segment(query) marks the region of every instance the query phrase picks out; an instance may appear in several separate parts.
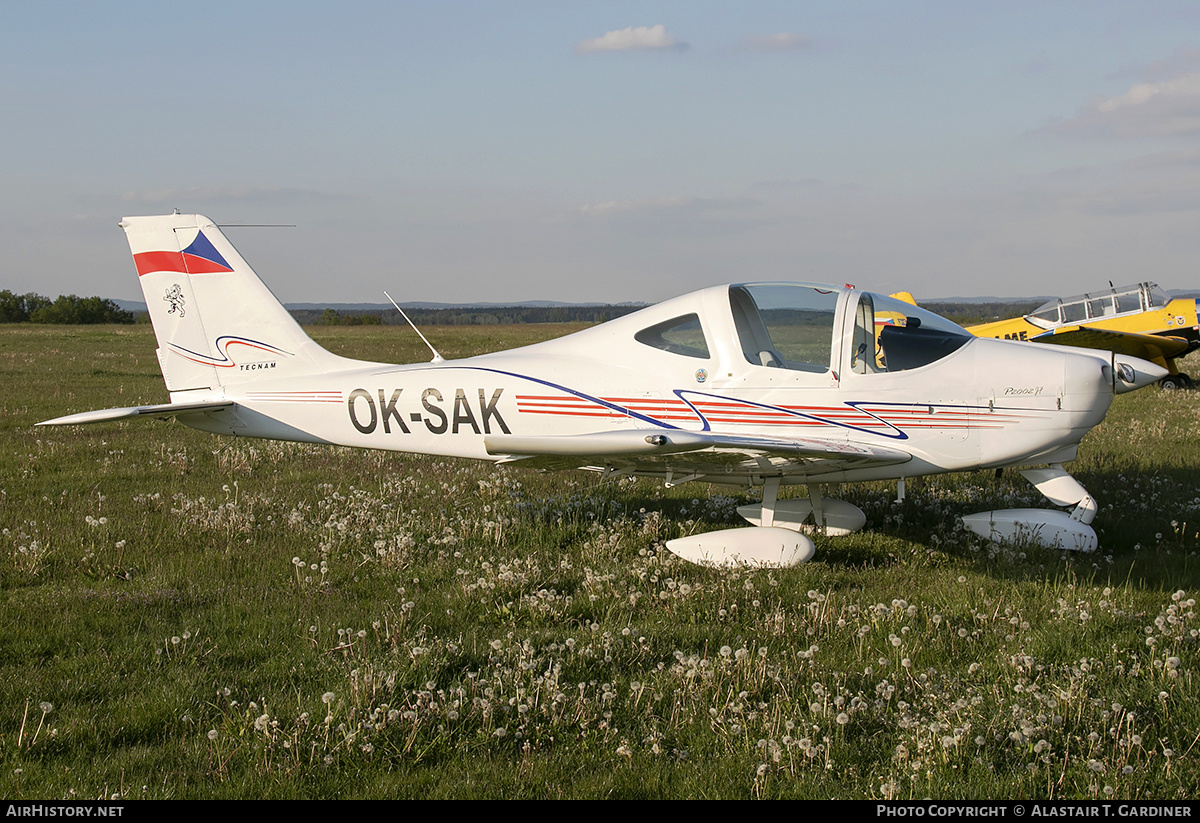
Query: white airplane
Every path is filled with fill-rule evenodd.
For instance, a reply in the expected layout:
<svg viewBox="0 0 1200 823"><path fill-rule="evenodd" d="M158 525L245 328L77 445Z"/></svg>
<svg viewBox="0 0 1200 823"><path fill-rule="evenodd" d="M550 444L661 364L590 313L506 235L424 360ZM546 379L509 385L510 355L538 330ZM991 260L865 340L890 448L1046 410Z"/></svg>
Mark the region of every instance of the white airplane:
<svg viewBox="0 0 1200 823"><path fill-rule="evenodd" d="M687 560L708 565L792 566L812 558L816 547L807 533L845 534L864 527L865 514L848 502L823 498L821 487L830 482L896 480L901 498L906 477L1014 466L1060 509L1021 509L981 512L962 519L981 536L1088 551L1096 548L1095 501L1060 465L1075 458L1080 439L1103 419L1114 395L1158 381L1167 371L1147 361L1119 354L980 338L922 308L854 288L800 283L745 283L704 289L559 339L499 353L406 365L364 362L333 355L308 337L214 224L204 216L175 214L122 219L158 341L158 356L171 403L70 414L38 425L71 425L141 417L174 418L189 426L218 434L462 457L540 469L588 469L607 476L632 475L763 489L762 503L738 508L753 527L696 534L667 542L668 549ZM808 486L808 498L778 499L784 484Z"/></svg>

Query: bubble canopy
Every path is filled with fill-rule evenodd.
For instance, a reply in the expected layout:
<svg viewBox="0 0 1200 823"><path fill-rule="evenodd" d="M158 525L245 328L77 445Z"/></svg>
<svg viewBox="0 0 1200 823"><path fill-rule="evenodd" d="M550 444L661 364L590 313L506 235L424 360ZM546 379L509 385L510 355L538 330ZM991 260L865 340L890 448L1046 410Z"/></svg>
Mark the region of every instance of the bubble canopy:
<svg viewBox="0 0 1200 823"><path fill-rule="evenodd" d="M964 328L902 299L867 292L849 291L810 284L762 283L733 285L729 289L730 307L742 352L749 364L811 372L823 372L835 368L835 340L838 330L852 325L850 369L860 374L918 369L953 353L973 337ZM846 323L839 322L839 311L847 311Z"/></svg>

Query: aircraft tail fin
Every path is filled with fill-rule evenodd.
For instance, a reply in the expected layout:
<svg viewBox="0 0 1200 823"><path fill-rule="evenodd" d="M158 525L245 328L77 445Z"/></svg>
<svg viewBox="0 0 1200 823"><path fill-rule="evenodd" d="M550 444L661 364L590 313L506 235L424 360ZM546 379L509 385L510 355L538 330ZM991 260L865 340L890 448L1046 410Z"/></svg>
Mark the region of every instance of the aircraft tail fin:
<svg viewBox="0 0 1200 823"><path fill-rule="evenodd" d="M158 359L169 392L209 389L266 377L283 377L325 372L352 362L330 353L310 339L211 220L200 215L175 214L160 216L126 217L120 222L126 233L158 343Z"/></svg>

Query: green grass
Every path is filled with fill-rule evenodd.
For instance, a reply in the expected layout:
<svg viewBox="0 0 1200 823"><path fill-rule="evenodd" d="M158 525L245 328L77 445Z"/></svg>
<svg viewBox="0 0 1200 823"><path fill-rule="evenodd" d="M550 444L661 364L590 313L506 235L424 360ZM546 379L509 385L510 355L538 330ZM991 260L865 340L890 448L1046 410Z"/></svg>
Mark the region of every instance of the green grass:
<svg viewBox="0 0 1200 823"><path fill-rule="evenodd" d="M718 487L627 480L604 486L588 474L541 474L437 458L220 438L162 422L35 430L34 422L73 411L165 401L149 327L0 326L0 642L0 796L19 798L480 797L1193 798L1200 783L1196 550L1200 528L1200 393L1148 390L1118 397L1107 421L1089 435L1072 470L1099 501L1100 552L1084 556L987 544L956 527L956 515L997 506L1043 505L1035 490L1013 473L957 475L912 482L903 505L884 483L826 489L868 512L868 532L819 542L816 560L794 570L719 572L684 564L662 549L662 541L690 530L734 526L740 497ZM416 335L390 327L313 328L318 341L344 355L393 362L428 359ZM429 328L432 343L449 358L528 343L570 330L560 326Z"/></svg>

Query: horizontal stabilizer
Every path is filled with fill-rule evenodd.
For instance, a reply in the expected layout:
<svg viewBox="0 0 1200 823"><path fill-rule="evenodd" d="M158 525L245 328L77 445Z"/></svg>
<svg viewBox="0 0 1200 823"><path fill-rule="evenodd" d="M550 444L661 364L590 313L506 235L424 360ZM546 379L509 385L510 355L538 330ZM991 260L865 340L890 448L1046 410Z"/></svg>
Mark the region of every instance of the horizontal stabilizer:
<svg viewBox="0 0 1200 823"><path fill-rule="evenodd" d="M69 415L38 423L39 426L78 425L112 421L144 416L160 419L165 419L189 413L201 413L233 408L233 401L213 401L209 402L178 404L170 404L97 410Z"/></svg>

